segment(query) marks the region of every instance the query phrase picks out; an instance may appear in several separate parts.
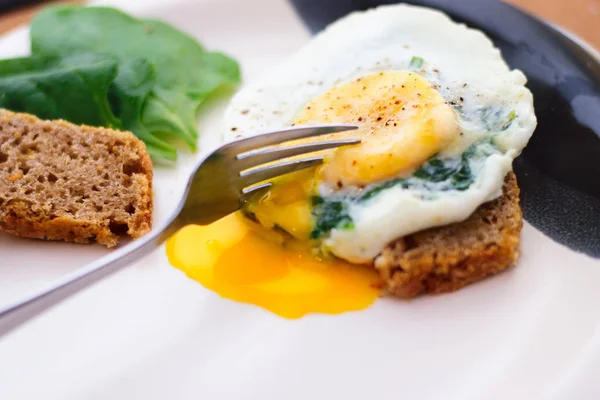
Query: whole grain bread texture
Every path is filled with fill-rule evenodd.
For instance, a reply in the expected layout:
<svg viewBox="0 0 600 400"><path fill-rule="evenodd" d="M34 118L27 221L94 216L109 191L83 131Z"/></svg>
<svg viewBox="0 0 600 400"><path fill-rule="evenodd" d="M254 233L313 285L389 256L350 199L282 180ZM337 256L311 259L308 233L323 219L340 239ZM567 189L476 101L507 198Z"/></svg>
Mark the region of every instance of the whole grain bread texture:
<svg viewBox="0 0 600 400"><path fill-rule="evenodd" d="M500 198L482 205L466 220L462 222L418 232L399 239L387 246L375 261L375 267L382 276L384 289L387 293L400 298L411 298L424 293L438 293L454 291L466 285L502 271L514 265L519 255L520 233L522 226L522 214L519 202L519 190L515 175L511 172L506 177L503 188L503 194Z"/></svg>
<svg viewBox="0 0 600 400"><path fill-rule="evenodd" d="M84 243L95 241L110 248L117 244L120 236L127 234L133 238L141 237L151 229L153 208L152 193L152 164L144 144L131 133L102 128L75 125L64 121L43 121L29 114L15 113L0 108L0 231L23 237Z"/></svg>

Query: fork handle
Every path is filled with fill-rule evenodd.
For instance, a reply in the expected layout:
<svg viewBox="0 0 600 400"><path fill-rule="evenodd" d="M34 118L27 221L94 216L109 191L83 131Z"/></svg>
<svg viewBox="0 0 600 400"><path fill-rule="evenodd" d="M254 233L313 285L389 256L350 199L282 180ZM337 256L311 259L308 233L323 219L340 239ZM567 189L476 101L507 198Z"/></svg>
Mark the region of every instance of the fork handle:
<svg viewBox="0 0 600 400"><path fill-rule="evenodd" d="M61 279L52 285L35 293L16 303L0 309L0 338L21 325L39 315L60 302L108 276L151 252L159 246L173 233L177 230L177 224L170 222L165 228L154 231L105 257L91 263Z"/></svg>

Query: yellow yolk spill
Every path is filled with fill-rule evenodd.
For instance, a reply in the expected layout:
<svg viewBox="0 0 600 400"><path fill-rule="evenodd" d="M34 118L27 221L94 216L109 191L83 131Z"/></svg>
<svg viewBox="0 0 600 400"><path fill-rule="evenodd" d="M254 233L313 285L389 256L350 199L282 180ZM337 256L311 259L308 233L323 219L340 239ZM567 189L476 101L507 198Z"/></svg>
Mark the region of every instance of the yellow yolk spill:
<svg viewBox="0 0 600 400"><path fill-rule="evenodd" d="M348 185L362 186L410 174L428 159L445 148L460 133L455 113L434 86L426 79L414 72L398 71L388 71L367 75L331 89L307 104L294 121L295 125L334 123L346 123L358 125L360 129L298 141L302 142L332 139L343 137L361 137L361 144L319 152L326 156L322 166L279 177L268 192L251 200L248 208L263 226L271 228L277 225L299 239L307 241L315 223L311 217L310 197L316 193L319 182L324 182L335 188L342 188Z"/></svg>
<svg viewBox="0 0 600 400"><path fill-rule="evenodd" d="M167 241L167 253L170 263L207 288L226 298L241 302L253 304L286 318L299 318L309 313L339 314L343 312L366 309L379 297L379 291L376 287L380 277L372 267L351 265L340 260L320 260L312 254L307 243L293 240L285 241L283 235L255 226L236 213L223 218L207 226L190 225L182 229Z"/></svg>

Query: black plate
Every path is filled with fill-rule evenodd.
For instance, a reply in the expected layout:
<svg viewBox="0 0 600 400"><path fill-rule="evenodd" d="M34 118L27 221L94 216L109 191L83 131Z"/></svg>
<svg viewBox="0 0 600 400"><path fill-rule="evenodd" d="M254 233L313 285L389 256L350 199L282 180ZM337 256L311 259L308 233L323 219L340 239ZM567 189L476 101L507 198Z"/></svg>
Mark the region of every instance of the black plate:
<svg viewBox="0 0 600 400"><path fill-rule="evenodd" d="M0 0L0 12L5 12L13 8L14 8L31 4L41 2L41 0Z"/></svg>

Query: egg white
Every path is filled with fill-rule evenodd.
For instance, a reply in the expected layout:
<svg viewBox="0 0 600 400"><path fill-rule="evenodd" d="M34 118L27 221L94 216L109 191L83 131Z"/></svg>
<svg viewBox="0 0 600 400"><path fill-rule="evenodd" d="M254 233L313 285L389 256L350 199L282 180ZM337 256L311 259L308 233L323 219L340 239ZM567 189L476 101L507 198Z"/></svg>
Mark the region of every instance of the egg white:
<svg viewBox="0 0 600 400"><path fill-rule="evenodd" d="M481 204L501 196L504 177L512 169L512 161L526 145L536 126L532 95L525 86L526 78L519 70L510 70L493 44L483 33L454 22L443 13L426 8L404 5L390 5L351 14L337 21L315 37L305 47L271 71L261 80L244 87L232 100L224 118L225 127L224 140L229 141L289 126L302 108L311 100L337 85L376 71L416 70L409 65L412 57L421 57L425 62L417 71L437 87L444 98L455 110L463 135L443 152L443 157L459 157L470 144L493 137L494 151L471 167L475 180L467 190L442 190L434 185L392 186L368 201L349 203L348 211L353 221L354 229L333 229L324 241L325 246L335 255L355 263L371 262L390 241L427 228L466 220ZM324 186L321 194L327 197L332 191Z"/></svg>

